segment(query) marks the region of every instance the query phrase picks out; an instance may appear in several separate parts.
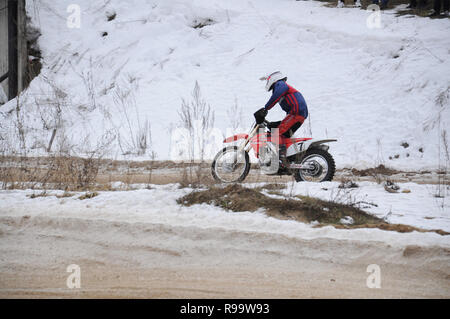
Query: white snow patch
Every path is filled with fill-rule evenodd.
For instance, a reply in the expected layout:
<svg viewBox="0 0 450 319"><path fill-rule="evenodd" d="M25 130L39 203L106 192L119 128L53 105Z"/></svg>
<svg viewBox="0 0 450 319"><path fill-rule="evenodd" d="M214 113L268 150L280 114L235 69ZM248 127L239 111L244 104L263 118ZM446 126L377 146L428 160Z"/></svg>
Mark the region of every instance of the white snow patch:
<svg viewBox="0 0 450 319"><path fill-rule="evenodd" d="M346 225L350 225L354 223L354 221L352 217L350 216L346 216L343 218L341 218L339 222L342 224Z"/></svg>

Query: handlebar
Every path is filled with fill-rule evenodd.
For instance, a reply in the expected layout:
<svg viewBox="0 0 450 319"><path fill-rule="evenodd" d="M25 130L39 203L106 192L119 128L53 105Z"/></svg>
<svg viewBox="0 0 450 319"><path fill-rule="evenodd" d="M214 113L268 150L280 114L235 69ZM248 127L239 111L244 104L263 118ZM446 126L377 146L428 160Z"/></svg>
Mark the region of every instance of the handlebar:
<svg viewBox="0 0 450 319"><path fill-rule="evenodd" d="M262 123L261 123L258 125L264 124L266 127L270 122L264 119Z"/></svg>
<svg viewBox="0 0 450 319"><path fill-rule="evenodd" d="M259 123L254 122L254 125L251 127L253 127L263 124L266 126L270 123L270 122L264 119L264 121L263 122L258 124Z"/></svg>

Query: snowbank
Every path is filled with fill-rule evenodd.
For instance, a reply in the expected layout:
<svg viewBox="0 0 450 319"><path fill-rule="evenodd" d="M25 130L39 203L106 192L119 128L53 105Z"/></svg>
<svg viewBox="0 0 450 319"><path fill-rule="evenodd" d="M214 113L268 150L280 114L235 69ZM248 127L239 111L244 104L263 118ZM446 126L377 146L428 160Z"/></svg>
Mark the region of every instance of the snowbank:
<svg viewBox="0 0 450 319"><path fill-rule="evenodd" d="M382 242L395 246L418 245L422 246L435 245L450 247L450 238L433 233L400 233L375 229L338 230L333 227L314 228L314 224L306 224L298 222L267 217L263 212L228 212L220 208L204 204L185 207L177 204L176 200L192 190L188 189L179 189L176 184L160 186L154 185L152 189L144 189L132 191L118 191L102 192L97 196L90 199L81 200L76 196L61 198L53 196L30 198L29 195L39 191L0 191L0 214L1 218L12 217L18 220L25 217L28 221L33 222L45 217L56 222L69 219L84 221L95 220L99 221L118 222L117 226L128 224L175 228L181 232L205 232L214 237L215 230L220 229L226 232L251 233L268 238L279 235L305 240L312 240L320 238L330 238L342 240L355 240L361 242ZM447 213L449 206L447 202L443 207L436 206L433 195L428 192L430 186L424 185L401 184L412 191L408 194L390 194L374 183L363 183L358 194L364 199L380 205L370 211L392 223L403 223L428 229L437 228L450 232L450 220ZM337 189L337 183L325 183L312 185L306 183L295 186L293 190L288 188L285 192L304 194L330 199Z"/></svg>

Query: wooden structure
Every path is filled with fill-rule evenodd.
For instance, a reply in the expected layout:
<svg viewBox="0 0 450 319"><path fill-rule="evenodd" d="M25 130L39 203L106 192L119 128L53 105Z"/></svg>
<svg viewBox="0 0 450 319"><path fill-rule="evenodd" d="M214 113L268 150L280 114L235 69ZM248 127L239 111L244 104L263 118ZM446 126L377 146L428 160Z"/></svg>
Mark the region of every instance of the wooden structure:
<svg viewBox="0 0 450 319"><path fill-rule="evenodd" d="M26 19L25 0L0 0L0 84L8 100L13 99L20 92L24 89L27 83L26 76L28 61L28 54L26 34Z"/></svg>

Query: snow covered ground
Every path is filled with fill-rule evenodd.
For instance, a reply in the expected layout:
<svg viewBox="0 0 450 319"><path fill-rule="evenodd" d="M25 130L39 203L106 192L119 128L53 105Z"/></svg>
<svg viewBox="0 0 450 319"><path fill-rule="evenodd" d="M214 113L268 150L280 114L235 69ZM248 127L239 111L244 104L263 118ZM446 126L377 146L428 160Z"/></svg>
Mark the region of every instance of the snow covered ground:
<svg viewBox="0 0 450 319"><path fill-rule="evenodd" d="M192 190L170 185L153 185L152 189L100 192L99 196L83 200L74 197L58 198L54 196L30 198L31 194L41 192L14 190L0 192L0 297L96 297L203 298L208 297L243 298L312 298L396 298L403 297L448 298L450 292L448 283L450 255L450 237L431 232L400 233L375 229L338 230L332 227L315 228L310 224L268 217L262 212L230 212L206 204L184 207L177 204L175 200ZM373 183L361 183L360 195L368 194L367 200L376 202L380 205L374 212L381 217L388 208L394 213L386 219L395 222L405 222L417 226L450 230L447 203L443 209L436 207L432 196L425 185L401 184L412 191L408 194L389 194ZM329 197L337 186L336 182L316 185L303 183L285 191L295 194L312 194L325 198ZM66 284L66 266L73 264L81 266L82 282L81 289L67 289ZM369 289L366 284L368 265L380 265L382 280L381 289Z"/></svg>
<svg viewBox="0 0 450 319"><path fill-rule="evenodd" d="M278 69L286 74L290 83L304 94L310 110L310 117L297 136L334 137L339 140L331 149L338 167L369 167L383 163L396 168L411 169L435 168L445 161L441 136L443 129L449 128L450 42L450 20L407 16L396 17L393 10L383 11L380 28L368 28L367 23L370 12L353 8L326 8L323 2L283 0L239 1L198 0L180 1L99 1L77 0L81 13L80 28L68 28L67 21L75 12L69 0L61 1L40 0L27 2L27 9L33 24L41 30L39 42L43 57L42 74L33 81L21 99L23 105L18 116L23 123L27 148L31 154L45 154L53 129L57 128L54 150L63 144L80 155L97 148L100 144L114 140L107 156L120 158L124 152L136 152L137 136L150 134L146 129L150 125L154 151L159 159L170 159L171 133L181 124L178 115L182 97L188 100L197 80L203 96L215 112L215 127L224 135L231 122L237 120L244 129L251 125L253 112L270 98L258 78ZM21 145L16 123L17 113L10 112L17 104L13 101L0 107L1 150L11 151ZM269 120L280 119L284 113L278 108L270 112ZM243 113L236 112L227 112L236 102ZM56 112L54 100L59 101L61 112ZM194 28L199 22L207 25L201 28ZM133 157L148 159L148 148L146 155Z"/></svg>
<svg viewBox="0 0 450 319"><path fill-rule="evenodd" d="M192 190L188 189L179 189L177 183L167 185L154 185L152 189L144 189L129 191L100 192L99 196L85 200L79 200L77 196L62 198L54 196L28 198L32 194L38 194L42 191L0 191L0 208L1 216L22 217L26 215L30 217L71 218L79 218L89 220L103 220L132 223L166 224L176 227L194 227L211 230L222 228L230 231L234 230L270 234L281 234L294 238L311 239L325 237L340 239L367 241L384 241L389 243L431 245L438 244L450 247L450 237L431 233L411 233L403 234L375 229L338 230L332 227L315 228L311 225L293 221L280 220L266 216L263 212L255 213L249 212L233 213L207 204L184 207L177 204L176 200ZM304 183L290 184L284 192L288 195L302 194L340 202L352 202L363 201L375 204L379 207L363 208L375 215L384 218L391 223L401 223L427 229L441 229L450 233L449 202L444 199L436 199L431 189L436 185L400 184L403 189L408 189L412 192L393 194L386 192L382 186L375 183L362 182L361 187L350 191L346 190L340 191L336 182L326 183ZM49 191L50 194L62 194L61 191Z"/></svg>
<svg viewBox="0 0 450 319"><path fill-rule="evenodd" d="M383 185L372 182L358 182L359 188L340 189L338 182L328 182L326 183L298 183L292 184L283 192L287 195L291 194L297 194L350 204L355 203L364 210L393 224L404 224L427 229L442 229L446 231L450 231L450 203L448 200L449 188L441 185L441 193L444 197L437 197L439 185L427 185L412 183L399 183L400 189L398 193L389 193L385 190Z"/></svg>

